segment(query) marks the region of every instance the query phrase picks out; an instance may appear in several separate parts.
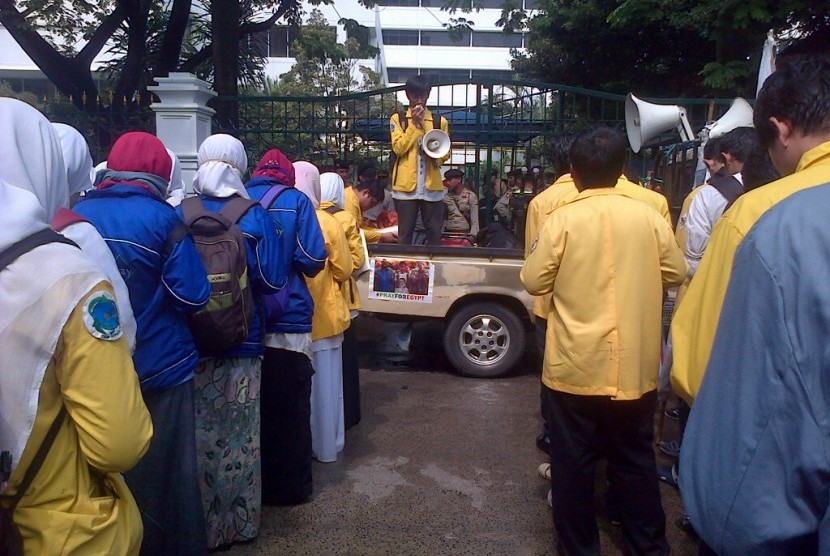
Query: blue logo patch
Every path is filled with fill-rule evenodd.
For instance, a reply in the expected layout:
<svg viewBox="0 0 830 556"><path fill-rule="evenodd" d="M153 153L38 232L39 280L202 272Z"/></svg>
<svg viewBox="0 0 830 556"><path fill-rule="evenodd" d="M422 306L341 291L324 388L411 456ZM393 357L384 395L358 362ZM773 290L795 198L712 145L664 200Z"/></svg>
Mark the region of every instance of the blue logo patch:
<svg viewBox="0 0 830 556"><path fill-rule="evenodd" d="M105 291L101 291L93 294L87 301L84 306L83 315L84 323L89 333L94 337L102 340L113 341L119 339L123 333L114 296L110 293Z"/></svg>

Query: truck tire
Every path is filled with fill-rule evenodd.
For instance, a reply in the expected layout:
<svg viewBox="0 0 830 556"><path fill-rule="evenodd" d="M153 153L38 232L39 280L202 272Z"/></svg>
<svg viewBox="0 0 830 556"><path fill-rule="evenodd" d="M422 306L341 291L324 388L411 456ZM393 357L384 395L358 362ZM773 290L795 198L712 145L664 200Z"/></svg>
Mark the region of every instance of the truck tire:
<svg viewBox="0 0 830 556"><path fill-rule="evenodd" d="M445 351L450 361L459 373L465 376L480 378L496 378L509 373L522 357L526 343L526 328L520 317L507 306L494 302L476 302L463 306L454 312L446 326L443 339Z"/></svg>

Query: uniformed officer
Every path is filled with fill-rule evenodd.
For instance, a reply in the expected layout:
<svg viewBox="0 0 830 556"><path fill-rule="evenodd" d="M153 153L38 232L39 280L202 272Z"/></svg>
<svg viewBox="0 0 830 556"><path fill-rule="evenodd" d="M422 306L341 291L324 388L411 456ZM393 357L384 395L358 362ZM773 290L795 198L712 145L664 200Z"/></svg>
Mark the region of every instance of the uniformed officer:
<svg viewBox="0 0 830 556"><path fill-rule="evenodd" d="M463 186L462 179L464 175L462 171L457 169L449 169L444 175L447 190L444 200L446 209L444 226L444 230L448 232L476 235L479 231L478 202L476 194Z"/></svg>

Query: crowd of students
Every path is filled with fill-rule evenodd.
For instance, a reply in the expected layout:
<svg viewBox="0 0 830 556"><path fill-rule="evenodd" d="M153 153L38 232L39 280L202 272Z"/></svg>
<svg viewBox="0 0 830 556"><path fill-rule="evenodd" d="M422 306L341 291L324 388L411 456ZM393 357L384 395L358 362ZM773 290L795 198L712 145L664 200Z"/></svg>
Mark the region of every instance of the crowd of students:
<svg viewBox="0 0 830 556"><path fill-rule="evenodd" d="M780 58L779 69L766 80L755 102L753 128L739 128L707 144L703 155L711 176L685 199L674 233L663 197L629 183L621 176L627 146L616 130L601 127L558 138L559 178L529 204L526 261L520 276L528 292L535 295L538 338L544 354L541 407L546 428L536 442L551 458L538 470L551 484L550 497L559 555L598 555L600 548L594 505L595 464L607 459L606 516L622 529L626 550L635 555L670 555L657 478L679 488L689 516L680 523L699 538L700 554L743 555L825 554L828 546L827 518L830 469L826 455L828 437L830 297L826 282L830 252L830 56ZM653 451L654 417L658 396L668 395L669 384L683 401L680 412L682 442L660 444L660 449L680 460L668 471L658 472ZM675 285L680 287L667 341L661 346L661 294Z"/></svg>
<svg viewBox="0 0 830 556"><path fill-rule="evenodd" d="M383 198L370 186L356 193L335 172L321 172L311 162L291 161L276 148L265 153L245 184L248 160L243 143L227 134L210 135L200 146L192 197L184 199L178 160L155 135L134 131L117 138L105 162L95 169L83 136L71 127L50 123L35 108L16 100L0 97L0 190L4 226L0 236L0 345L5 356L0 369L0 446L6 466L2 494L4 526L3 544L16 539L28 554L137 554L199 554L257 538L262 505L299 504L312 495L311 461L334 462L345 444L345 430L361 420L356 338L348 333L360 303L353 276L366 263L361 212Z"/></svg>

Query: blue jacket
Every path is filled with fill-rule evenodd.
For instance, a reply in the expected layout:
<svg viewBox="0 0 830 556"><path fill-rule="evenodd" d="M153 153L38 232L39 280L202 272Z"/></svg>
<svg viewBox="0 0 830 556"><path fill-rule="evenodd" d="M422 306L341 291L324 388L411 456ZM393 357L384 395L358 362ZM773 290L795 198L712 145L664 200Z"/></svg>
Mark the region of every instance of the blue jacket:
<svg viewBox="0 0 830 556"><path fill-rule="evenodd" d="M830 183L804 189L775 204L756 222L737 249L709 363L689 419L682 446L680 484L683 501L696 530L718 555L830 555L830 343L830 290L826 281L830 273L830 228L827 224ZM784 187L775 182L762 188Z"/></svg>
<svg viewBox="0 0 830 556"><path fill-rule="evenodd" d="M262 327L263 315L260 300L262 294L275 293L286 285L288 266L281 255L282 247L270 216L263 208L258 205L250 208L239 220L237 224L246 240L246 246L248 273L254 288L254 295L257 305L249 331L249 336L242 345L228 352L220 354L202 354L206 355L220 355L224 357L252 357L264 354L262 343ZM214 212L220 212L231 198L215 198L202 195L202 201L205 209ZM175 211L182 217L181 205Z"/></svg>
<svg viewBox="0 0 830 556"><path fill-rule="evenodd" d="M89 192L83 200L75 205L74 210L92 223L106 241L127 286L137 325L136 347L133 358L141 386L144 391L166 390L191 380L199 356L184 316L203 308L209 299L210 290L205 271L191 237L187 234L170 247L168 241L176 228L183 225L173 208L149 191L129 184L117 184L107 188Z"/></svg>
<svg viewBox="0 0 830 556"><path fill-rule="evenodd" d="M319 273L324 267L327 256L324 241L313 206L307 197L301 191L290 188L281 194L271 206L269 212L276 226L282 245L281 256L286 267L290 268L288 281L289 295L289 305L276 322L267 322L266 327L267 333L310 333L314 308L312 299L302 275L312 277ZM267 177L254 177L246 186L250 197L255 200L261 199L270 188L278 183L275 179Z"/></svg>

